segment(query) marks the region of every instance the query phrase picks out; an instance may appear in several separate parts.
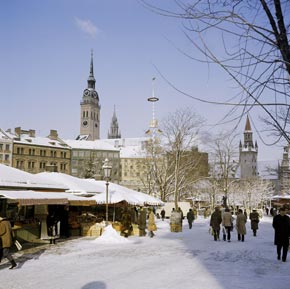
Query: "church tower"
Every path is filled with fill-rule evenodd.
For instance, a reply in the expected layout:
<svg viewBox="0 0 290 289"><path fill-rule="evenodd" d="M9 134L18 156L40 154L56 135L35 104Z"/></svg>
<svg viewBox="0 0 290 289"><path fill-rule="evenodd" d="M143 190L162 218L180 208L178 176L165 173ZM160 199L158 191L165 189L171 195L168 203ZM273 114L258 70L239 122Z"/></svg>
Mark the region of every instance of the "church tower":
<svg viewBox="0 0 290 289"><path fill-rule="evenodd" d="M93 69L93 51L91 51L90 73L87 82L87 88L83 92L82 100L80 104L81 105L80 126L80 135L77 139L93 140L100 139L100 110L99 97L97 92L95 89L95 81Z"/></svg>
<svg viewBox="0 0 290 289"><path fill-rule="evenodd" d="M110 129L108 133L108 139L116 139L121 138L121 131L120 133L119 128L118 121L116 115L115 108L114 106L114 110L112 118L111 123Z"/></svg>
<svg viewBox="0 0 290 289"><path fill-rule="evenodd" d="M242 179L256 178L258 175L257 159L258 151L258 147L257 142L253 143L253 135L250 123L249 117L247 116L245 129L244 132L244 145L240 140L239 151L240 173L241 180Z"/></svg>

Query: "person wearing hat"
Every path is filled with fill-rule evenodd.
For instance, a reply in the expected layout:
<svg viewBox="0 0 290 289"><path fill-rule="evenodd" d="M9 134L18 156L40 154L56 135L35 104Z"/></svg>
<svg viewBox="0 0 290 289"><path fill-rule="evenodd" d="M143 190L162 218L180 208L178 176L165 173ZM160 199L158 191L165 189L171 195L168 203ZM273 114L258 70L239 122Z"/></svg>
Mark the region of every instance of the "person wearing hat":
<svg viewBox="0 0 290 289"><path fill-rule="evenodd" d="M249 218L251 221L251 228L253 232L253 236L257 237L257 231L259 227L258 228L259 218L259 214L255 208L254 208L252 212L250 213Z"/></svg>
<svg viewBox="0 0 290 289"><path fill-rule="evenodd" d="M12 230L11 226L10 221L5 218L0 217L0 237L2 242L3 256L3 257L8 259L10 261L11 265L8 269L12 269L16 267L17 265L10 252L10 248L12 247L13 243L12 234Z"/></svg>
<svg viewBox="0 0 290 289"><path fill-rule="evenodd" d="M286 262L288 250L290 233L290 219L286 214L285 208L281 207L279 211L279 214L274 217L272 225L275 231L274 242L274 243L277 247L277 259L280 260L281 258L281 250L282 252L282 262Z"/></svg>

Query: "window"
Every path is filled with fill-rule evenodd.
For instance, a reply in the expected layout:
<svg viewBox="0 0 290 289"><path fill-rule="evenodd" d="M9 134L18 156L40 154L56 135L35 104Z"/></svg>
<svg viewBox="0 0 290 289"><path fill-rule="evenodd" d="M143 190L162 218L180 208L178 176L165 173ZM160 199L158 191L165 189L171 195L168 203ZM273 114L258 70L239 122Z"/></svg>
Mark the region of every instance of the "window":
<svg viewBox="0 0 290 289"><path fill-rule="evenodd" d="M0 144L0 149L2 152L3 148L3 144Z"/></svg>
<svg viewBox="0 0 290 289"><path fill-rule="evenodd" d="M5 145L5 150L8 151L10 150L10 145L8 144Z"/></svg>

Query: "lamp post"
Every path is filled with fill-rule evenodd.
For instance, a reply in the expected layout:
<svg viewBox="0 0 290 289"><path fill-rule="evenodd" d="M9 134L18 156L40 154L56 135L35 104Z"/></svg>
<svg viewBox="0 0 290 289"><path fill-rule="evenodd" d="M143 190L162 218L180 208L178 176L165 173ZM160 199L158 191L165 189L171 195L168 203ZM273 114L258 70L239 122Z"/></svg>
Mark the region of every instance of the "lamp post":
<svg viewBox="0 0 290 289"><path fill-rule="evenodd" d="M106 158L102 167L104 174L104 178L106 181L106 217L106 227L108 224L108 193L109 181L111 174L112 167L113 166L109 165L109 160Z"/></svg>

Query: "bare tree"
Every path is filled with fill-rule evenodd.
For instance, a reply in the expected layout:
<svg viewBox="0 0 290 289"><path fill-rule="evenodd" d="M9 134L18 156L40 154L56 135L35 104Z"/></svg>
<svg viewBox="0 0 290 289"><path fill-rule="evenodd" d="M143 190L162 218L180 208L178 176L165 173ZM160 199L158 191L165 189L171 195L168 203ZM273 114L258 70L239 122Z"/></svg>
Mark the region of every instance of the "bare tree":
<svg viewBox="0 0 290 289"><path fill-rule="evenodd" d="M191 188L191 182L200 174L207 175L208 171L207 164L208 162L206 153L200 153L197 148L198 134L203 121L199 116L187 108L178 110L173 113L168 115L161 123L158 135L148 141L146 147L147 157L143 160L148 172L143 176L141 176L141 180L144 186L151 195L157 189L157 194L163 201L174 200L177 208L177 202L189 196ZM206 161L204 157L206 155Z"/></svg>
<svg viewBox="0 0 290 289"><path fill-rule="evenodd" d="M237 182L236 177L236 172L239 164L236 160L237 156L237 146L235 137L230 137L226 132L217 137L213 142L212 150L211 167L211 175L212 179L215 183L219 184L219 191L223 191L223 205L227 206L228 202L228 198L231 191L234 186L235 182Z"/></svg>
<svg viewBox="0 0 290 289"><path fill-rule="evenodd" d="M191 59L211 64L216 64L230 76L240 89L238 94L218 102L210 102L212 103L232 106L226 117L229 120L239 120L252 109L257 108L262 109L261 118L268 124L269 133L277 135L277 142L283 137L289 144L289 117L290 108L289 104L290 48L289 40L290 20L290 2L286 0L274 0L270 1L262 0L217 0L213 1L195 0L188 1L178 0L167 1L158 7L149 0L141 0L144 6L161 15L174 18L181 21L185 37L189 40L195 52L190 54L180 49L182 53ZM198 98L188 95L193 98Z"/></svg>
<svg viewBox="0 0 290 289"><path fill-rule="evenodd" d="M176 210L178 206L178 202L186 192L190 183L196 177L195 173L197 173L197 168L200 164L200 161L196 158L192 152L197 145L198 136L201 126L204 121L196 114L189 109L181 109L170 115L162 122L161 126L163 141L164 142L163 147L165 149L166 161L169 165L169 171L171 175L171 179L170 183L173 184L174 199Z"/></svg>

